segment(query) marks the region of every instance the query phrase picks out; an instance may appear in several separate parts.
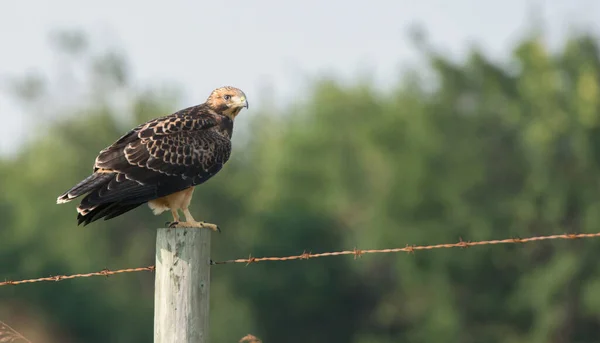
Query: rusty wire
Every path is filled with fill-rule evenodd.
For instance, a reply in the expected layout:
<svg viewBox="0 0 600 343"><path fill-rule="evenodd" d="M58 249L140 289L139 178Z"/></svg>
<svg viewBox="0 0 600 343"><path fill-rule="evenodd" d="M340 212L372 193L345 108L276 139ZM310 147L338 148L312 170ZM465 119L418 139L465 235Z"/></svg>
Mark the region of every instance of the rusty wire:
<svg viewBox="0 0 600 343"><path fill-rule="evenodd" d="M83 274L63 275L59 275L39 278L35 279L29 279L25 280L13 281L8 280L3 282L0 282L0 286L11 285L15 285L45 281L60 281L68 279L97 276L108 276L117 274L133 272L148 271L154 271L155 266L150 266L146 267L132 268L116 270L112 271L108 269L104 269L98 272L87 273Z"/></svg>
<svg viewBox="0 0 600 343"><path fill-rule="evenodd" d="M419 250L428 250L448 248L466 248L474 246L486 245L509 244L514 244L559 239L566 240L586 238L595 238L600 237L600 232L596 233L562 234L555 235L528 237L530 238L511 238L498 240L476 241L464 241L461 239L456 243L429 245L408 245L402 248L380 249L373 249L363 250L355 248L352 250L333 252L317 253L313 254L308 252L298 255L279 257L252 257L215 262L211 261L211 265L218 265L236 263L243 263L247 264L265 261L281 261L300 260L330 256L349 255L354 255L355 259L365 254L386 253L396 253L400 252L413 253ZM143 271L154 271L156 266L149 266L147 267L133 268L117 270L112 271L107 269L97 272L83 274L61 275L32 279L16 281L9 281L0 282L0 286L13 285L46 281L60 281L75 278L97 276L108 276L116 274Z"/></svg>
<svg viewBox="0 0 600 343"><path fill-rule="evenodd" d="M458 243L412 246L408 245L402 248L380 249L370 249L366 250L356 249L343 251L319 253L314 254L305 252L299 255L280 257L263 257L257 258L251 256L245 259L237 259L218 262L212 264L245 263L247 264L264 261L284 261L325 257L329 256L350 255L354 255L355 259L365 254L384 253L393 253L402 252L413 253L418 250L427 250L447 248L464 248L481 245L509 244L526 243L536 241L563 239L572 239L600 237L600 231L599 233L579 234L564 234L545 236L539 236L527 238L511 238L499 240L477 241L471 242L460 239Z"/></svg>

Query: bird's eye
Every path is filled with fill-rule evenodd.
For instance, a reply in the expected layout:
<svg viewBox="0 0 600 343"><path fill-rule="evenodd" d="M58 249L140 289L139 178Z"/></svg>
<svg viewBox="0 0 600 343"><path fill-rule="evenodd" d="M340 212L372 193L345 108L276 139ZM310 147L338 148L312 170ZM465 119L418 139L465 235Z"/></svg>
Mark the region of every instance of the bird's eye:
<svg viewBox="0 0 600 343"><path fill-rule="evenodd" d="M223 98L227 101L231 99L231 95L224 95L224 97Z"/></svg>

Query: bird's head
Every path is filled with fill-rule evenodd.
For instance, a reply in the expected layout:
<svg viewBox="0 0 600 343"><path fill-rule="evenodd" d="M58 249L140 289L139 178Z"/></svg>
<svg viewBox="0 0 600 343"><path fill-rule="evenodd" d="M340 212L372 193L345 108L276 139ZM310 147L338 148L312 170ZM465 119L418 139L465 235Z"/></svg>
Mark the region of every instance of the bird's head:
<svg viewBox="0 0 600 343"><path fill-rule="evenodd" d="M209 107L219 113L228 116L233 120L241 110L244 107L248 108L248 103L245 93L239 89L234 87L227 86L225 87L217 88L211 93L206 102Z"/></svg>

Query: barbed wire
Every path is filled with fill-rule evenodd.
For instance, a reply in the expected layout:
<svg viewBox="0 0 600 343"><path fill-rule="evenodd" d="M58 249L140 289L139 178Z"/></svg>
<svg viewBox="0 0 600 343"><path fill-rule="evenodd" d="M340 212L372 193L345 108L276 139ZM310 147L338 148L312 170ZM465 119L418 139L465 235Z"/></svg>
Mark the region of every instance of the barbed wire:
<svg viewBox="0 0 600 343"><path fill-rule="evenodd" d="M108 269L104 269L98 272L87 273L83 274L61 275L52 276L33 279L29 279L16 281L7 280L3 282L0 282L0 286L12 285L16 285L28 283L32 283L46 281L60 281L70 279L87 277L98 276L108 276L117 274L133 272L148 271L155 271L155 265L146 267L132 268L116 270L112 271Z"/></svg>
<svg viewBox="0 0 600 343"><path fill-rule="evenodd" d="M215 262L211 261L211 265L219 265L237 263L245 263L246 265L263 261L279 261L302 260L324 257L346 255L354 255L355 260L365 254L386 253L396 253L400 252L413 253L419 250L428 250L450 248L465 248L484 245L513 244L551 240L569 240L587 238L595 238L600 237L600 232L597 233L562 234L521 238L512 238L496 240L472 241L463 241L461 237L457 243L452 243L432 245L408 245L402 248L378 249L370 249L364 250L355 248L351 250L333 252L317 253L313 254L306 251L300 255L296 255L280 257L252 257L221 261ZM107 269L97 272L82 274L62 275L15 281L8 280L0 283L0 286L13 285L46 281L59 281L76 278L98 276L108 276L116 274L145 271L155 271L155 266L147 266L149 267L132 268L116 270L112 271Z"/></svg>
<svg viewBox="0 0 600 343"><path fill-rule="evenodd" d="M464 241L460 237L458 243L441 244L433 245L408 245L402 248L380 249L370 249L366 250L356 249L343 251L319 253L314 254L305 252L299 255L280 257L260 257L258 258L250 256L244 259L236 259L211 263L215 264L244 263L248 264L264 261L284 261L315 258L332 256L347 255L354 255L355 259L365 254L386 253L393 253L402 252L413 253L418 250L429 250L447 248L464 248L482 245L513 244L532 242L537 241L563 239L568 239L591 238L600 237L600 231L599 233L579 234L564 234L545 236L540 236L525 238L511 238L498 240L476 241Z"/></svg>

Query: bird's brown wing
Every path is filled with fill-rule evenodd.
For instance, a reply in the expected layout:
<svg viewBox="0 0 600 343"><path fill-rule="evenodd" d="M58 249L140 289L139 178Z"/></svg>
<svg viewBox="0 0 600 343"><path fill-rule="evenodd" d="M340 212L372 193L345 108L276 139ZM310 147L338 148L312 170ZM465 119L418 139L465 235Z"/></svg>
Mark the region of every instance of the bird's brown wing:
<svg viewBox="0 0 600 343"><path fill-rule="evenodd" d="M93 174L64 195L68 200L89 192L78 207L79 223L87 224L103 217L108 219L128 211L148 201L203 183L217 173L229 158L231 150L230 138L213 129L219 125L220 117L201 113L191 113L186 109L173 115L152 120L135 128L123 136L113 144L100 152L95 162Z"/></svg>
<svg viewBox="0 0 600 343"><path fill-rule="evenodd" d="M204 182L206 178L212 176L214 168L221 167L228 160L231 150L231 143L229 138L212 129L219 125L218 117L208 115L200 117L187 115L180 116L174 115L153 120L134 129L122 137L112 145L101 151L96 160L94 166L94 172L115 172L122 174L124 178L144 184L157 184L166 177L172 177L184 180L191 180L192 186Z"/></svg>

